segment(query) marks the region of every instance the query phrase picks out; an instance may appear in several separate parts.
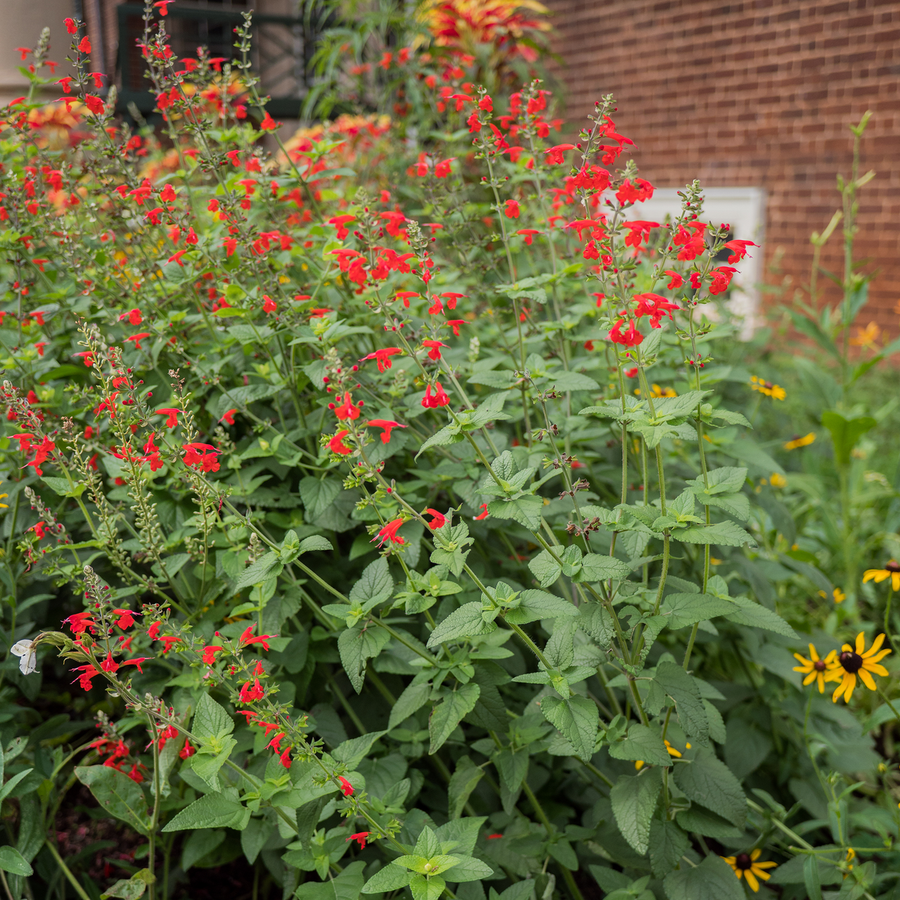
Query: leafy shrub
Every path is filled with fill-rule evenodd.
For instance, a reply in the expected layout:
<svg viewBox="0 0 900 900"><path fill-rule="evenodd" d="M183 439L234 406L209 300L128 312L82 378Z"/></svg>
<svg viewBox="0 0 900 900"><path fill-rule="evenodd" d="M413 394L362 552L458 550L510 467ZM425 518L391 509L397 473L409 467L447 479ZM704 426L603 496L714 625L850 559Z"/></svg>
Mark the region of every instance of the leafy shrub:
<svg viewBox="0 0 900 900"><path fill-rule="evenodd" d="M428 116L397 123L372 115L344 116L281 141L247 64L248 28L237 29L243 63L174 59L148 4L144 46L163 121L160 132L116 121L86 71L90 40L69 23L76 74L60 107L43 109L28 96L8 107L2 138L5 306L0 319L6 371L4 636L13 653L2 668L3 797L9 845L0 851L0 870L9 896L199 897L207 882L194 869L239 873L247 893L315 900L410 891L415 900L588 896L726 900L775 885L783 898L895 896L894 707L883 690L890 611L872 593L833 612L836 537L808 516L803 537L782 497L798 483L748 431L752 403L780 403L778 386L715 358L737 354L728 315L708 315L752 245L703 220L702 190L686 186L680 216L663 224L630 217L654 191L624 154L631 142L615 130L613 98L601 99L577 143L555 143L548 93L534 80L508 98L466 82L468 61L404 53L386 62L427 96ZM33 90L43 82L47 37L34 53ZM96 824L106 816L126 826L116 842ZM869 580L900 581L889 566Z"/></svg>

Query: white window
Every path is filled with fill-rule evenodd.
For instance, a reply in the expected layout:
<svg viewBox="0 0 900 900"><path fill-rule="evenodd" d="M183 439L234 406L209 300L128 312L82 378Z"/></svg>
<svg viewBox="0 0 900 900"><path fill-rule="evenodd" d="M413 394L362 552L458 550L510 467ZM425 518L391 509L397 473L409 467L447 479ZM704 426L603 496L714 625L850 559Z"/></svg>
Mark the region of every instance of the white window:
<svg viewBox="0 0 900 900"><path fill-rule="evenodd" d="M734 277L728 307L731 312L741 320L738 335L743 340L749 339L758 325L762 324L760 290L763 274L763 251L765 203L764 190L754 187L704 188L704 202L701 220L717 226L727 222L731 229L731 239L751 240L759 246L749 248L748 256L736 265L739 271ZM636 205L628 210L628 218L663 222L668 215L674 220L681 212L681 199L676 188L656 189L652 198Z"/></svg>

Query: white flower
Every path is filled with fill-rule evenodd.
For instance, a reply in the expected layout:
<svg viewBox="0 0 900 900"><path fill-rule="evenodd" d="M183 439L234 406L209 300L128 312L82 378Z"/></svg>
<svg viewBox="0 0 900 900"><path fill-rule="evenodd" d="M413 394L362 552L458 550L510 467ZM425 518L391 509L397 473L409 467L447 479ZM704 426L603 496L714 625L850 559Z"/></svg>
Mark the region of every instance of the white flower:
<svg viewBox="0 0 900 900"><path fill-rule="evenodd" d="M19 667L21 672L26 675L36 671L36 652L31 639L25 639L19 641L13 645L10 652L19 658Z"/></svg>

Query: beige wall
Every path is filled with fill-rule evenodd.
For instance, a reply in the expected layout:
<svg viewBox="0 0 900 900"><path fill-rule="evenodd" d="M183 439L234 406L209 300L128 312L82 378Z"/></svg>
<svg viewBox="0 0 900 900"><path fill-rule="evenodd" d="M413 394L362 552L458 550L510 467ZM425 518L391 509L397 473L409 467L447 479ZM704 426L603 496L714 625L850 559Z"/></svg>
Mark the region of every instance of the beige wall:
<svg viewBox="0 0 900 900"><path fill-rule="evenodd" d="M16 47L36 47L42 28L46 26L51 29L51 46L49 58L61 63L69 53L70 38L65 29L63 19L73 15L74 0L0 0L0 8L3 12L3 26L0 30L0 104L26 93L28 83L18 70L19 65L28 65L29 61L22 62ZM61 67L56 70L58 78L68 73Z"/></svg>

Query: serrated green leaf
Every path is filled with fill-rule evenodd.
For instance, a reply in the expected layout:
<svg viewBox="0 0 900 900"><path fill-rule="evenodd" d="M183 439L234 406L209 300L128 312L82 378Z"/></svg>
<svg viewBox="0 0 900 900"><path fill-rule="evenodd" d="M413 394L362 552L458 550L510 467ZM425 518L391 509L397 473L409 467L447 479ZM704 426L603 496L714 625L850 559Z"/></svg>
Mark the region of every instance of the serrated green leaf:
<svg viewBox="0 0 900 900"><path fill-rule="evenodd" d="M672 764L672 759L667 750L663 739L657 731L638 723L632 723L629 728L627 734L622 740L609 744L607 748L610 756L616 759L636 761L640 760L648 764L668 767Z"/></svg>
<svg viewBox="0 0 900 900"><path fill-rule="evenodd" d="M234 721L227 711L204 691L201 695L192 723L192 729L198 737L205 741L215 737L223 737L234 732Z"/></svg>
<svg viewBox="0 0 900 900"><path fill-rule="evenodd" d="M307 476L300 480L298 488L302 502L310 519L314 520L321 516L333 503L341 492L341 482L334 478L319 479L312 476Z"/></svg>
<svg viewBox="0 0 900 900"><path fill-rule="evenodd" d="M506 621L519 625L541 620L557 618L565 616L578 617L578 609L570 602L547 592L536 589L521 591L519 605L505 613Z"/></svg>
<svg viewBox="0 0 900 900"><path fill-rule="evenodd" d="M739 827L743 827L747 812L747 801L741 785L725 764L720 761L711 750L700 748L689 762L675 767L675 781L678 786L690 800L711 811Z"/></svg>
<svg viewBox="0 0 900 900"><path fill-rule="evenodd" d="M474 764L468 755L464 755L456 763L455 771L451 777L448 788L448 814L451 820L459 818L462 814L463 809L471 794L477 786L484 774L484 769Z"/></svg>
<svg viewBox="0 0 900 900"><path fill-rule="evenodd" d="M485 863L475 857L463 857L443 874L448 882L460 883L483 880L494 874L494 870Z"/></svg>
<svg viewBox="0 0 900 900"><path fill-rule="evenodd" d="M562 574L562 563L555 560L549 550L543 550L529 561L528 567L542 588L550 587Z"/></svg>
<svg viewBox="0 0 900 900"><path fill-rule="evenodd" d="M367 621L363 621L344 631L338 636L338 649L342 665L350 681L357 693L361 692L364 682L364 677L368 659L377 657L390 639L390 635L384 630L373 625Z"/></svg>
<svg viewBox="0 0 900 900"><path fill-rule="evenodd" d="M740 546L746 543L752 547L757 545L752 536L746 531L735 523L729 520L709 525L696 525L674 530L671 535L673 539L681 542L705 545L734 546Z"/></svg>
<svg viewBox="0 0 900 900"><path fill-rule="evenodd" d="M729 865L720 856L710 855L705 858L699 866L693 867L685 865L684 869L671 873L665 878L664 887L668 900L745 900L744 888Z"/></svg>
<svg viewBox="0 0 900 900"><path fill-rule="evenodd" d="M108 766L95 765L75 768L75 775L91 792L98 801L105 812L125 822L141 834L148 835L148 812L146 798L140 786L126 774Z"/></svg>
<svg viewBox="0 0 900 900"><path fill-rule="evenodd" d="M625 578L629 575L631 568L628 563L607 555L592 553L583 557L581 570L573 580L580 582L596 582Z"/></svg>
<svg viewBox="0 0 900 900"><path fill-rule="evenodd" d="M386 866L366 881L361 890L362 894L384 893L389 891L398 890L408 885L411 875L409 871L397 865L391 864Z"/></svg>
<svg viewBox="0 0 900 900"><path fill-rule="evenodd" d="M385 557L380 557L367 566L359 579L350 591L349 598L354 603L365 603L369 601L381 602L391 597L394 589L394 582L390 573L388 561Z"/></svg>
<svg viewBox="0 0 900 900"><path fill-rule="evenodd" d="M741 625L769 630L787 637L794 638L798 637L793 628L782 618L778 614L747 598L741 597L736 597L733 602L739 608L726 615L726 619Z"/></svg>
<svg viewBox="0 0 900 900"><path fill-rule="evenodd" d="M543 715L572 745L577 755L585 761L589 761L593 754L599 727L599 714L596 706L591 700L574 694L567 699L547 695L541 699L540 706Z"/></svg>
<svg viewBox="0 0 900 900"><path fill-rule="evenodd" d="M445 743L464 716L473 710L480 694L480 686L471 682L469 684L461 685L454 691L447 695L434 709L429 720L430 749L428 753L433 754Z"/></svg>
<svg viewBox="0 0 900 900"><path fill-rule="evenodd" d="M166 833L194 829L226 827L236 822L245 811L241 803L228 797L222 793L217 792L204 795L176 814L173 819L161 830Z"/></svg>
<svg viewBox="0 0 900 900"><path fill-rule="evenodd" d="M439 623L432 632L426 645L431 648L452 640L466 639L495 631L498 627L493 623L485 622L482 613L482 604L478 602L471 602L464 605L453 612Z"/></svg>
<svg viewBox="0 0 900 900"><path fill-rule="evenodd" d="M678 593L669 595L663 600L660 610L660 614L668 618L668 627L675 630L736 611L733 601L707 594Z"/></svg>
<svg viewBox="0 0 900 900"><path fill-rule="evenodd" d="M650 834L650 858L652 873L658 878L664 877L678 865L690 842L684 831L676 823L666 819L654 818L651 823Z"/></svg>
<svg viewBox="0 0 900 900"><path fill-rule="evenodd" d="M654 681L675 703L679 722L687 735L705 741L709 733L709 725L696 680L680 666L675 663L667 661L658 665Z"/></svg>
<svg viewBox="0 0 900 900"><path fill-rule="evenodd" d="M620 776L610 793L613 813L619 831L634 850L641 855L645 855L649 849L651 821L662 789L661 770L654 767L634 776Z"/></svg>
<svg viewBox="0 0 900 900"><path fill-rule="evenodd" d="M261 584L272 574L279 575L284 568L275 552L268 552L240 573L236 581L235 586L238 590L248 586L255 586Z"/></svg>

